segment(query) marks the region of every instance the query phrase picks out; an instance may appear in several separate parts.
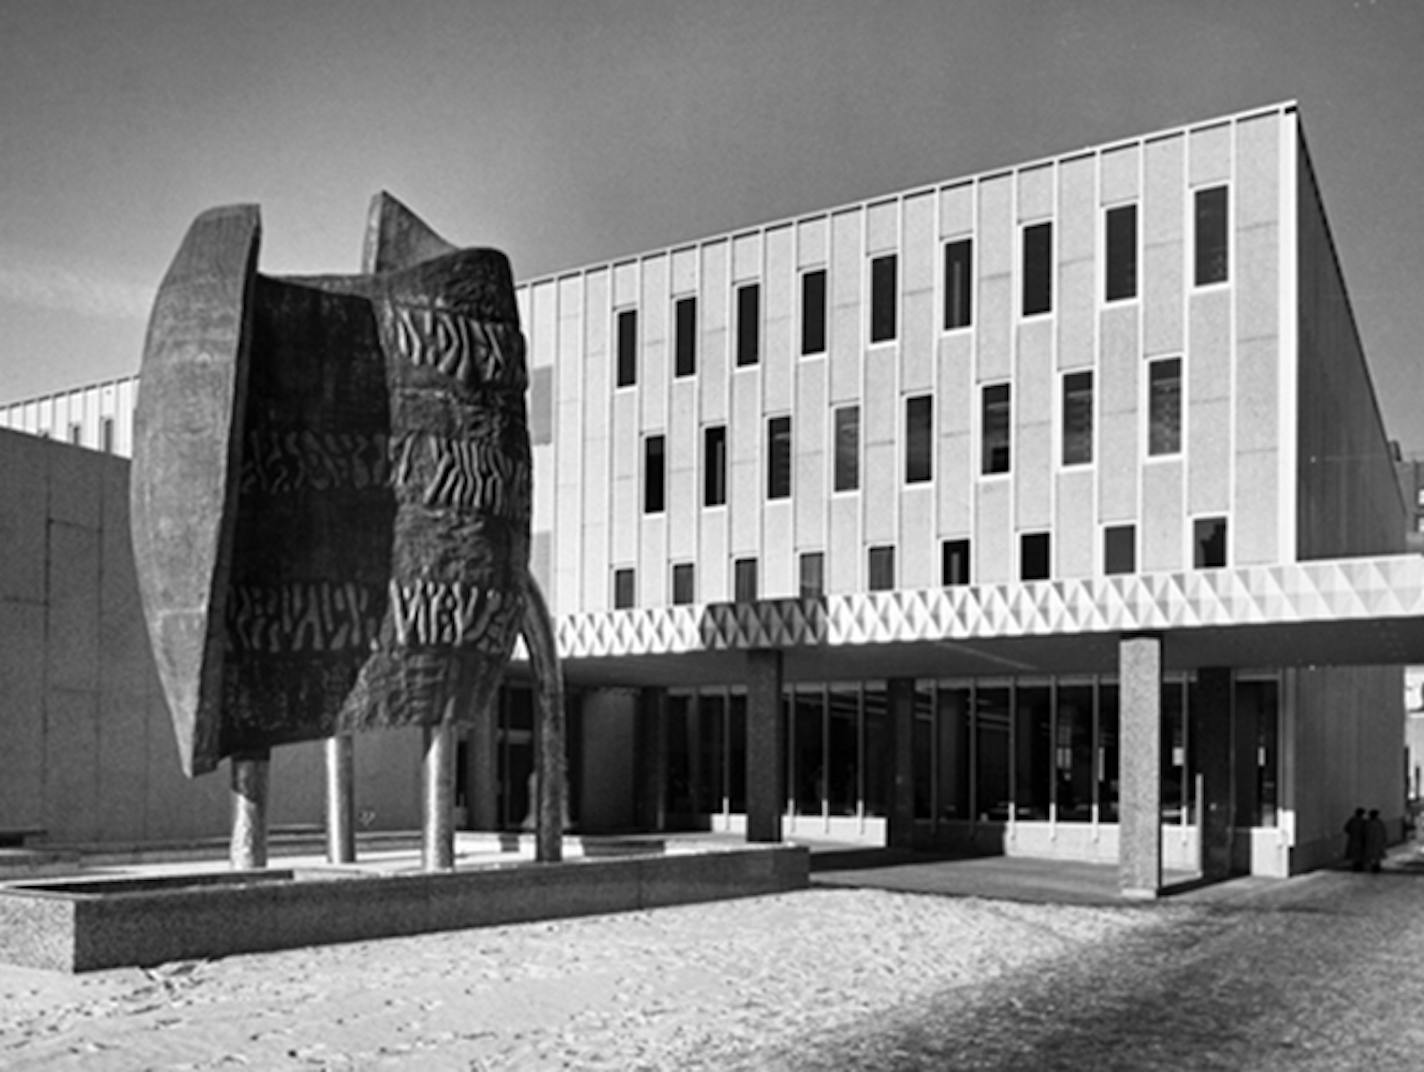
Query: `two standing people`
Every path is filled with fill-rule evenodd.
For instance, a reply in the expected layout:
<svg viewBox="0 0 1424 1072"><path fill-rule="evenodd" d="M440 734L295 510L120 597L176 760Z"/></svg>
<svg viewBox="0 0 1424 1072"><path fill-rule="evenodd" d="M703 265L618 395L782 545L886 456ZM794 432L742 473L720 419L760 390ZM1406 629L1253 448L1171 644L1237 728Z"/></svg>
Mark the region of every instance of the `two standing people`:
<svg viewBox="0 0 1424 1072"><path fill-rule="evenodd" d="M1371 809L1366 818L1365 808L1357 808L1344 827L1346 838L1346 855L1353 871L1363 871L1367 866L1371 872L1379 872L1386 852L1387 831L1378 809Z"/></svg>

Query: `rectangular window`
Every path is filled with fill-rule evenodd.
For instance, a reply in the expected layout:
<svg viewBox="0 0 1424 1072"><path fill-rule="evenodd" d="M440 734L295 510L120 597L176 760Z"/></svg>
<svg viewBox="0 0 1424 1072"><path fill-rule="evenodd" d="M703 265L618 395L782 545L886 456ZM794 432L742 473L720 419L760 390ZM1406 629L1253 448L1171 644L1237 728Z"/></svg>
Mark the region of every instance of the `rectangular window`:
<svg viewBox="0 0 1424 1072"><path fill-rule="evenodd" d="M942 542L942 585L946 587L970 584L970 541L966 539L951 539Z"/></svg>
<svg viewBox="0 0 1424 1072"><path fill-rule="evenodd" d="M665 505L665 437L661 435L648 435L644 441L644 513L649 514L663 513Z"/></svg>
<svg viewBox="0 0 1424 1072"><path fill-rule="evenodd" d="M883 255L873 259L871 265L871 329L870 342L875 343L894 339L897 331L897 259L895 255Z"/></svg>
<svg viewBox="0 0 1424 1072"><path fill-rule="evenodd" d="M1062 464L1066 466L1091 463L1093 459L1093 374L1090 370L1066 374L1062 382Z"/></svg>
<svg viewBox="0 0 1424 1072"><path fill-rule="evenodd" d="M704 482L703 502L705 506L719 506L726 504L727 490L726 482L727 458L726 425L707 426L704 430L703 470Z"/></svg>
<svg viewBox="0 0 1424 1072"><path fill-rule="evenodd" d="M1006 384L985 385L982 395L982 436L981 471L985 474L1008 473L1010 468L1010 385Z"/></svg>
<svg viewBox="0 0 1424 1072"><path fill-rule="evenodd" d="M1226 185L1196 191L1195 200L1195 283L1199 286L1222 282L1228 280L1228 202Z"/></svg>
<svg viewBox="0 0 1424 1072"><path fill-rule="evenodd" d="M826 270L819 269L805 272L802 277L801 314L801 351L803 355L824 353L826 349L827 285Z"/></svg>
<svg viewBox="0 0 1424 1072"><path fill-rule="evenodd" d="M1024 227L1022 238L1022 314L1028 316L1049 312L1052 306L1052 223L1045 222Z"/></svg>
<svg viewBox="0 0 1424 1072"><path fill-rule="evenodd" d="M933 440L932 435L932 414L933 398L927 394L906 399L906 436L905 479L907 483L928 482L932 477Z"/></svg>
<svg viewBox="0 0 1424 1072"><path fill-rule="evenodd" d="M1194 567L1199 568L1217 568L1227 566L1227 522L1225 518L1199 518L1194 521Z"/></svg>
<svg viewBox="0 0 1424 1072"><path fill-rule="evenodd" d="M114 443L115 423L113 417L103 417L101 421L101 450L106 453L112 453L114 449Z"/></svg>
<svg viewBox="0 0 1424 1072"><path fill-rule="evenodd" d="M1023 533L1021 539L1020 576L1023 581L1047 580L1050 575L1050 535L1046 533Z"/></svg>
<svg viewBox="0 0 1424 1072"><path fill-rule="evenodd" d="M805 599L820 598L824 593L824 552L805 552L800 555L799 562L800 584L800 598Z"/></svg>
<svg viewBox="0 0 1424 1072"><path fill-rule="evenodd" d="M747 284L737 289L737 343L736 366L756 365L759 361L760 337L760 289L758 284Z"/></svg>
<svg viewBox="0 0 1424 1072"><path fill-rule="evenodd" d="M1153 360L1149 365L1149 455L1176 454L1181 450L1181 362L1179 358Z"/></svg>
<svg viewBox="0 0 1424 1072"><path fill-rule="evenodd" d="M792 456L791 419L788 415L769 419L767 423L767 499L785 499L791 495L791 460Z"/></svg>
<svg viewBox="0 0 1424 1072"><path fill-rule="evenodd" d="M951 330L966 327L972 323L972 239L964 239L946 243L944 255L944 329Z"/></svg>
<svg viewBox="0 0 1424 1072"><path fill-rule="evenodd" d="M690 563L680 563L673 566L672 581L672 601L674 605L684 605L693 603L695 599L694 582L695 576L694 565Z"/></svg>
<svg viewBox="0 0 1424 1072"><path fill-rule="evenodd" d="M1108 575L1133 573L1135 569L1135 526L1131 525L1109 526L1104 531L1104 573Z"/></svg>
<svg viewBox="0 0 1424 1072"><path fill-rule="evenodd" d="M757 588L757 560L753 558L739 558L734 561L734 598L736 602L754 602L758 599Z"/></svg>
<svg viewBox="0 0 1424 1072"><path fill-rule="evenodd" d="M835 454L834 471L834 491L856 490L859 486L859 406L852 405L837 408L834 412L834 450Z"/></svg>
<svg viewBox="0 0 1424 1072"><path fill-rule="evenodd" d="M891 546L878 546L869 548L868 573L868 588L872 591L881 591L892 590L895 586L895 548Z"/></svg>
<svg viewBox="0 0 1424 1072"><path fill-rule="evenodd" d="M687 297L677 300L675 310L675 376L680 377L693 375L696 371L696 332L697 328L696 297Z"/></svg>
<svg viewBox="0 0 1424 1072"><path fill-rule="evenodd" d="M617 373L616 386L621 387L635 384L637 375L637 342L638 330L636 309L626 309L619 312L617 318Z"/></svg>
<svg viewBox="0 0 1424 1072"><path fill-rule="evenodd" d="M82 425L79 423L69 423L69 441L71 444L78 445L82 443Z"/></svg>
<svg viewBox="0 0 1424 1072"><path fill-rule="evenodd" d="M634 570L630 568L615 569L613 578L614 586L614 609L626 609L634 607Z"/></svg>
<svg viewBox="0 0 1424 1072"><path fill-rule="evenodd" d="M1106 245L1107 249L1105 291L1105 300L1112 301L1136 297L1137 285L1137 260L1136 205L1125 205L1108 210L1106 214Z"/></svg>

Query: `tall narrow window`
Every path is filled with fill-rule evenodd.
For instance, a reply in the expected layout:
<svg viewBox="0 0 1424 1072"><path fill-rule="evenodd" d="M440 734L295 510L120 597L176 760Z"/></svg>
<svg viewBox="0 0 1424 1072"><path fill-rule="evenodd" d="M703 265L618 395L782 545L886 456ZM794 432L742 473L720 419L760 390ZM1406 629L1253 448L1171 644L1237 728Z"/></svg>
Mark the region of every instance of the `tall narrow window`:
<svg viewBox="0 0 1424 1072"><path fill-rule="evenodd" d="M966 539L951 539L942 542L942 586L966 585L970 583L970 541Z"/></svg>
<svg viewBox="0 0 1424 1072"><path fill-rule="evenodd" d="M1135 571L1135 525L1110 526L1104 529L1104 573L1108 575L1121 574L1129 574Z"/></svg>
<svg viewBox="0 0 1424 1072"><path fill-rule="evenodd" d="M767 499L788 498L791 494L791 459L792 455L791 420L789 416L769 418L767 425Z"/></svg>
<svg viewBox="0 0 1424 1072"><path fill-rule="evenodd" d="M693 375L696 371L696 341L697 321L695 297L687 297L677 300L675 310L675 375L679 377Z"/></svg>
<svg viewBox="0 0 1424 1072"><path fill-rule="evenodd" d="M674 605L685 605L695 602L694 582L695 576L694 565L690 563L679 563L673 565L672 580L673 584L672 601Z"/></svg>
<svg viewBox="0 0 1424 1072"><path fill-rule="evenodd" d="M933 452L932 421L933 398L928 394L906 399L906 436L905 479L907 483L925 482L932 478L932 456Z"/></svg>
<svg viewBox="0 0 1424 1072"><path fill-rule="evenodd" d="M1227 522L1225 518L1197 518L1194 522L1193 542L1194 546L1194 566L1198 568L1215 568L1227 566Z"/></svg>
<svg viewBox="0 0 1424 1072"><path fill-rule="evenodd" d="M1179 358L1153 360L1149 365L1149 455L1175 454L1181 450L1181 363Z"/></svg>
<svg viewBox="0 0 1424 1072"><path fill-rule="evenodd" d="M1228 209L1227 187L1219 186L1197 191L1195 198L1195 282L1198 286L1227 281L1228 277Z"/></svg>
<svg viewBox="0 0 1424 1072"><path fill-rule="evenodd" d="M661 435L648 435L644 441L644 513L650 514L663 513L665 506L665 437Z"/></svg>
<svg viewBox="0 0 1424 1072"><path fill-rule="evenodd" d="M1046 222L1024 227L1022 241L1022 310L1024 317L1049 312L1052 306L1052 223Z"/></svg>
<svg viewBox="0 0 1424 1072"><path fill-rule="evenodd" d="M71 444L78 445L82 443L82 425L77 422L69 423L69 441Z"/></svg>
<svg viewBox="0 0 1424 1072"><path fill-rule="evenodd" d="M736 602L755 602L758 597L757 559L753 558L739 558L734 561L734 598Z"/></svg>
<svg viewBox="0 0 1424 1072"><path fill-rule="evenodd" d="M1050 575L1050 537L1048 533L1023 533L1021 537L1020 574L1023 581L1046 580Z"/></svg>
<svg viewBox="0 0 1424 1072"><path fill-rule="evenodd" d="M115 423L113 417L105 417L101 419L101 450L106 453L112 453L114 449L114 443Z"/></svg>
<svg viewBox="0 0 1424 1072"><path fill-rule="evenodd" d="M737 289L737 347L736 362L737 366L755 365L759 362L760 342L760 289L758 284L747 284Z"/></svg>
<svg viewBox="0 0 1424 1072"><path fill-rule="evenodd" d="M985 474L1007 473L1010 469L1010 385L1006 384L985 385L982 394L982 432L981 471Z"/></svg>
<svg viewBox="0 0 1424 1072"><path fill-rule="evenodd" d="M969 326L972 322L972 239L961 239L946 244L944 255L944 329L951 330Z"/></svg>
<svg viewBox="0 0 1424 1072"><path fill-rule="evenodd" d="M877 546L869 548L868 569L868 589L872 591L892 590L895 586L895 546Z"/></svg>
<svg viewBox="0 0 1424 1072"><path fill-rule="evenodd" d="M1093 456L1093 374L1090 370L1065 374L1062 383L1062 464L1066 466L1091 463Z"/></svg>
<svg viewBox="0 0 1424 1072"><path fill-rule="evenodd" d="M805 599L818 598L824 594L824 552L805 552L800 555L799 563L800 581L800 598Z"/></svg>
<svg viewBox="0 0 1424 1072"><path fill-rule="evenodd" d="M614 609L625 609L632 608L635 602L634 587L634 570L630 568L615 569L613 578L614 588Z"/></svg>
<svg viewBox="0 0 1424 1072"><path fill-rule="evenodd" d="M826 349L827 285L826 270L819 269L805 272L802 277L801 314L801 351L802 355L823 353Z"/></svg>
<svg viewBox="0 0 1424 1072"><path fill-rule="evenodd" d="M837 408L834 412L835 457L834 468L834 491L856 490L859 486L859 406L852 405Z"/></svg>
<svg viewBox="0 0 1424 1072"><path fill-rule="evenodd" d="M703 501L705 506L720 506L726 503L727 489L726 484L727 458L726 425L706 426L704 433L703 467L704 487Z"/></svg>
<svg viewBox="0 0 1424 1072"><path fill-rule="evenodd" d="M635 384L637 376L637 339L638 333L636 309L624 309L617 314L617 371L616 386L621 387Z"/></svg>
<svg viewBox="0 0 1424 1072"><path fill-rule="evenodd" d="M1106 241L1107 253L1106 264L1105 297L1108 302L1135 297L1137 290L1137 250L1136 205L1126 205L1110 209L1106 212Z"/></svg>
<svg viewBox="0 0 1424 1072"><path fill-rule="evenodd" d="M875 343L894 339L897 331L897 259L895 255L883 255L873 259L871 266L871 329L870 342Z"/></svg>

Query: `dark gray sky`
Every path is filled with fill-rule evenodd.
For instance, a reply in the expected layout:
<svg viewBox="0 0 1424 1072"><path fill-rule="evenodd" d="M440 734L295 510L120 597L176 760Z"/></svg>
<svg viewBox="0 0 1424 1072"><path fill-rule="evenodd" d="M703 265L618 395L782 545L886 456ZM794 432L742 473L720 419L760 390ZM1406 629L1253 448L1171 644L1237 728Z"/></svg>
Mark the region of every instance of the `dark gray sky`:
<svg viewBox="0 0 1424 1072"><path fill-rule="evenodd" d="M1389 432L1411 452L1424 452L1424 181L1424 5L1415 0L759 0L603 0L369 3L351 0L0 0L0 399L11 399L136 372L151 295L193 216L214 205L250 200L263 206L265 272L355 271L369 197L388 188L455 243L502 246L524 278L1280 100L1297 99Z"/></svg>

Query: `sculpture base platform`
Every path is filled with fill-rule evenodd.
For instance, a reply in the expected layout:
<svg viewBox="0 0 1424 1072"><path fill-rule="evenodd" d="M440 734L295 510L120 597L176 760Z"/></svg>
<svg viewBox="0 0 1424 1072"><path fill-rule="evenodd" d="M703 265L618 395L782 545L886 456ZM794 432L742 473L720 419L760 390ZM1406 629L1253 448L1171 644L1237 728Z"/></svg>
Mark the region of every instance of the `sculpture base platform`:
<svg viewBox="0 0 1424 1072"><path fill-rule="evenodd" d="M809 881L809 853L805 847L772 846L664 854L659 844L646 854L577 859L557 864L522 863L451 872L385 874L326 867L143 877L56 880L0 887L0 962L71 973L329 944L735 898L806 888Z"/></svg>

